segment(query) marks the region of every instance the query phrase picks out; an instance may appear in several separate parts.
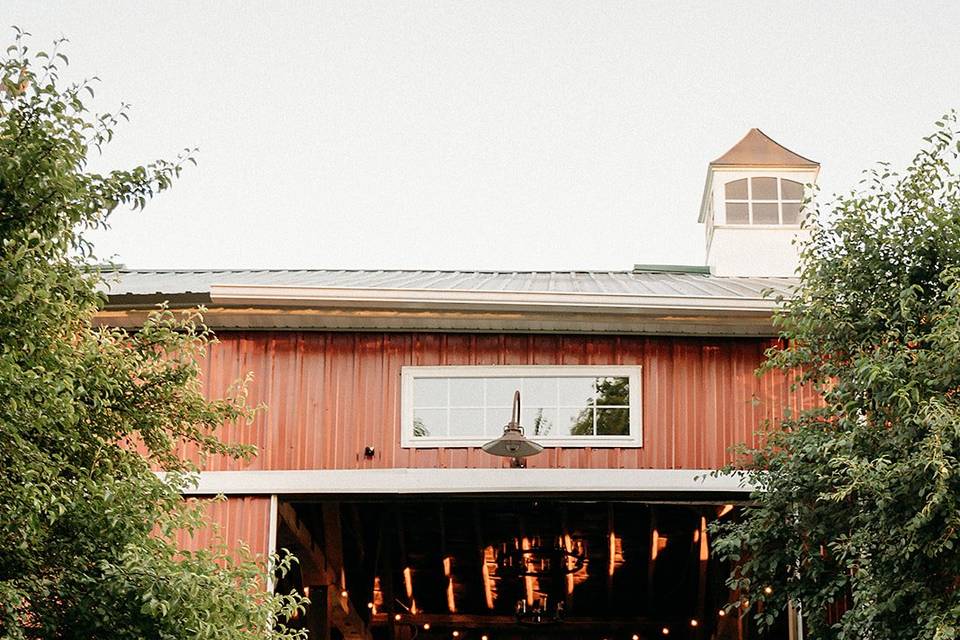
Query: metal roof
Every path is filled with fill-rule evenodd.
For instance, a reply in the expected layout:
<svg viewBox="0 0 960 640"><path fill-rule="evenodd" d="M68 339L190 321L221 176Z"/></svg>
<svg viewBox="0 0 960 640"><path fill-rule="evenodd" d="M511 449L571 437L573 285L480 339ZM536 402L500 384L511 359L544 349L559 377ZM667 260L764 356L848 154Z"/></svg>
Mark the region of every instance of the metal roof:
<svg viewBox="0 0 960 640"><path fill-rule="evenodd" d="M673 297L762 299L766 290L789 295L797 281L789 278L721 277L700 272L651 270L621 271L468 271L382 270L122 270L105 274L106 283L103 288L113 302L121 302L121 298L138 297L162 298L166 296L209 301L211 287L222 285L244 285L296 287L492 292L598 294L621 294L641 296L668 296Z"/></svg>
<svg viewBox="0 0 960 640"><path fill-rule="evenodd" d="M753 127L740 141L720 157L711 162L711 166L772 167L803 167L808 168L819 167L819 163L804 157L788 149L775 141L759 129Z"/></svg>

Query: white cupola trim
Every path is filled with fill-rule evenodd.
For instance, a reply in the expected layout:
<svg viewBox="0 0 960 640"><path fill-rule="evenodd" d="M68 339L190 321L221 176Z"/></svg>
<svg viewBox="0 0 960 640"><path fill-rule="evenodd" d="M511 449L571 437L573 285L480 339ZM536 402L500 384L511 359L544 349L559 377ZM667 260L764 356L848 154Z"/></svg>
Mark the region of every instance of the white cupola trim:
<svg viewBox="0 0 960 640"><path fill-rule="evenodd" d="M698 220L706 225L706 262L715 276L792 277L797 274L798 254L793 241L801 231L800 225L801 205L806 195L805 185L814 183L819 173L819 164L783 147L754 127L737 144L709 165Z"/></svg>

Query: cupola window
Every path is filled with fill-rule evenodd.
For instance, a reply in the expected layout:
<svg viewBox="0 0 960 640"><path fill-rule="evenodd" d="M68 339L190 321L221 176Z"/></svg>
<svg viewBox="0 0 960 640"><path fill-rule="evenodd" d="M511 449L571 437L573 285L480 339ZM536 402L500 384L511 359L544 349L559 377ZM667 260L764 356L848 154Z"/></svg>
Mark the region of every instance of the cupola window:
<svg viewBox="0 0 960 640"><path fill-rule="evenodd" d="M803 198L803 184L783 178L773 177L752 177L732 181L725 184L725 196L726 224L743 225L798 225Z"/></svg>

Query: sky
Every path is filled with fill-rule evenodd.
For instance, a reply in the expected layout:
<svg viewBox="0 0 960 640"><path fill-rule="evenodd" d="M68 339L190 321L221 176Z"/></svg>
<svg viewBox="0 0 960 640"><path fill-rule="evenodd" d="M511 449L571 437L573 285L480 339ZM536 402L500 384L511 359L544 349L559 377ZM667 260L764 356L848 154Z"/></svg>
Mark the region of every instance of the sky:
<svg viewBox="0 0 960 640"><path fill-rule="evenodd" d="M356 268L558 270L629 270L635 263L704 264L704 229L696 222L707 165L756 126L790 149L823 164L819 183L825 195L854 188L862 170L882 160L903 166L913 156L941 113L960 106L960 53L956 40L960 2L586 2L538 1L375 2L349 1L119 2L0 0L0 22L30 31L34 49L66 35L71 76L99 76L96 107L108 111L127 101L132 118L94 167L130 167L196 147L198 164L141 212L117 211L108 231L93 235L99 257L137 268Z"/></svg>

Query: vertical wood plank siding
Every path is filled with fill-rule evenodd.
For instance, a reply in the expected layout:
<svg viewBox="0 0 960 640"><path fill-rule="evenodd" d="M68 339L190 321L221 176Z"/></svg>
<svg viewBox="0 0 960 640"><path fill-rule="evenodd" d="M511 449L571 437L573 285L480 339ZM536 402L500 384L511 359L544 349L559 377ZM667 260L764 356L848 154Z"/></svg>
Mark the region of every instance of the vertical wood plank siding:
<svg viewBox="0 0 960 640"><path fill-rule="evenodd" d="M642 448L553 448L528 460L530 467L572 468L716 468L729 460L729 448L739 442L753 442L763 422L778 419L785 407L797 408L814 400L808 391L804 397L792 393L782 374L754 375L770 340L744 339L623 336L293 332L221 332L205 363L206 392L218 397L245 372L253 371L250 401L268 405L252 425L232 425L223 432L227 438L256 444L261 454L250 461L238 462L213 458L204 467L209 470L246 469L285 469L444 468L493 467L508 464L475 448L405 449L400 447L400 371L406 365L642 365L643 437ZM364 446L376 449L373 459L363 457Z"/></svg>
<svg viewBox="0 0 960 640"><path fill-rule="evenodd" d="M269 551L270 496L255 496L253 497L231 497L225 500L200 499L205 511L205 521L208 525L191 536L182 530L177 533L176 542L179 548L190 550L210 549L220 540L230 549L237 549L244 543L255 556L266 556Z"/></svg>

